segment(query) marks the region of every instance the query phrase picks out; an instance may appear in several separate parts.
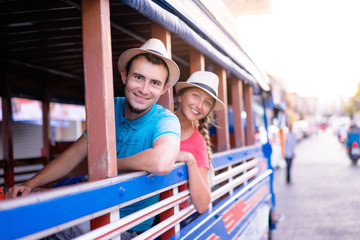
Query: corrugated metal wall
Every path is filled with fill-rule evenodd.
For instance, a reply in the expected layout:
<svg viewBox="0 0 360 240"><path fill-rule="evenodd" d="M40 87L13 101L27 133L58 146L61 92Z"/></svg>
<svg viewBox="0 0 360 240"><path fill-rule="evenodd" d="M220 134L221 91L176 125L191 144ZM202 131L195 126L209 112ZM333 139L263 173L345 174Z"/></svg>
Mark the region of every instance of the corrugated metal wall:
<svg viewBox="0 0 360 240"><path fill-rule="evenodd" d="M42 141L42 126L30 124L27 124L19 122L13 122L12 125L13 136L14 150L14 158L17 159L27 158L40 157L41 155L41 149L43 144ZM3 159L3 153L2 132L2 122L0 122L0 159Z"/></svg>
<svg viewBox="0 0 360 240"><path fill-rule="evenodd" d="M28 124L19 122L13 122L12 125L13 136L14 148L14 158L19 159L39 157L41 156L42 140L42 126L32 124ZM36 171L40 170L44 166L41 164L36 164L36 165L17 167L14 168L15 174L15 182L17 183L25 181L32 177ZM3 154L2 131L2 122L0 122L0 161L3 161L4 157ZM5 180L1 176L0 179L0 186L3 186ZM3 169L0 169L0 176L4 174ZM35 171L32 173L27 173L30 171Z"/></svg>

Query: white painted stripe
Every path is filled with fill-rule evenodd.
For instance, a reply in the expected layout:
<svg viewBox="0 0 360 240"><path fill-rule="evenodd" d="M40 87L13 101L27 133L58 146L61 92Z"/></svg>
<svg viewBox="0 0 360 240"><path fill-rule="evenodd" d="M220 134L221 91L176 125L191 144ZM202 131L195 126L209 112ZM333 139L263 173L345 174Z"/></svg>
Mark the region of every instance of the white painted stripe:
<svg viewBox="0 0 360 240"><path fill-rule="evenodd" d="M119 235L123 232L152 217L188 199L189 198L188 194L189 194L188 190L179 193L178 195L167 198L157 203L150 206L139 211L129 215L114 222L101 227L94 230L88 233L78 237L77 240L83 240L94 239L100 237L104 239L109 239L115 236ZM110 232L113 232L105 237L104 235Z"/></svg>

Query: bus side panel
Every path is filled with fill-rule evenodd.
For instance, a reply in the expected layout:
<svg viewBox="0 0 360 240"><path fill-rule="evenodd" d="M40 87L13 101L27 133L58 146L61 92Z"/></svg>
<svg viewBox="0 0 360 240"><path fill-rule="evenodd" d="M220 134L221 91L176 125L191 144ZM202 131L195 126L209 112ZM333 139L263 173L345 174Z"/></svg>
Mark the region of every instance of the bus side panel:
<svg viewBox="0 0 360 240"><path fill-rule="evenodd" d="M212 210L200 216L172 237L171 239L199 239L208 240L231 239L261 239L263 235L267 233L269 226L268 222L270 209L270 205L269 200L271 196L269 186L269 176L255 185L246 192L235 198L229 196L222 200L214 206ZM235 191L233 196L237 196ZM236 191L240 193L241 189Z"/></svg>

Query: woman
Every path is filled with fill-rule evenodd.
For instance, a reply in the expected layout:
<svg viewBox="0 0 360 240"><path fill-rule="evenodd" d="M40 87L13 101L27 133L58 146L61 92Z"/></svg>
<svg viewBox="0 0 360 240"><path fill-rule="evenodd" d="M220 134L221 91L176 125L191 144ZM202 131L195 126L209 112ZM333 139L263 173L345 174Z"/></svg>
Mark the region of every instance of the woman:
<svg viewBox="0 0 360 240"><path fill-rule="evenodd" d="M217 98L219 79L216 74L206 71L199 71L192 74L186 82L180 82L175 85L175 89L177 93L175 104L175 113L180 120L181 128L181 138L180 153L176 162L185 162L187 166L188 172L190 197L198 213L203 213L207 211L211 199L207 176L210 168L210 173L213 174L211 163L211 155L210 140L208 130L208 124L210 120L210 113L214 110L222 109L225 105ZM186 185L179 186L179 192L188 189ZM189 205L189 201L180 204L180 209Z"/></svg>

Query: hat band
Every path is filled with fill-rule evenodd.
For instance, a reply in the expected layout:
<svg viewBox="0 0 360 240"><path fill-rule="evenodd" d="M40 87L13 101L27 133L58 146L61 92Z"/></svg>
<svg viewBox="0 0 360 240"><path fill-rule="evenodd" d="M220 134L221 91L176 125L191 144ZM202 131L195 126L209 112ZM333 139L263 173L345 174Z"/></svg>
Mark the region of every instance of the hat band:
<svg viewBox="0 0 360 240"><path fill-rule="evenodd" d="M149 49L145 49L148 51L152 52L161 56L165 56L163 54L155 50Z"/></svg>
<svg viewBox="0 0 360 240"><path fill-rule="evenodd" d="M213 89L207 85L202 83L193 82L191 83L199 86L200 86L200 87L205 89L217 97L217 95Z"/></svg>

